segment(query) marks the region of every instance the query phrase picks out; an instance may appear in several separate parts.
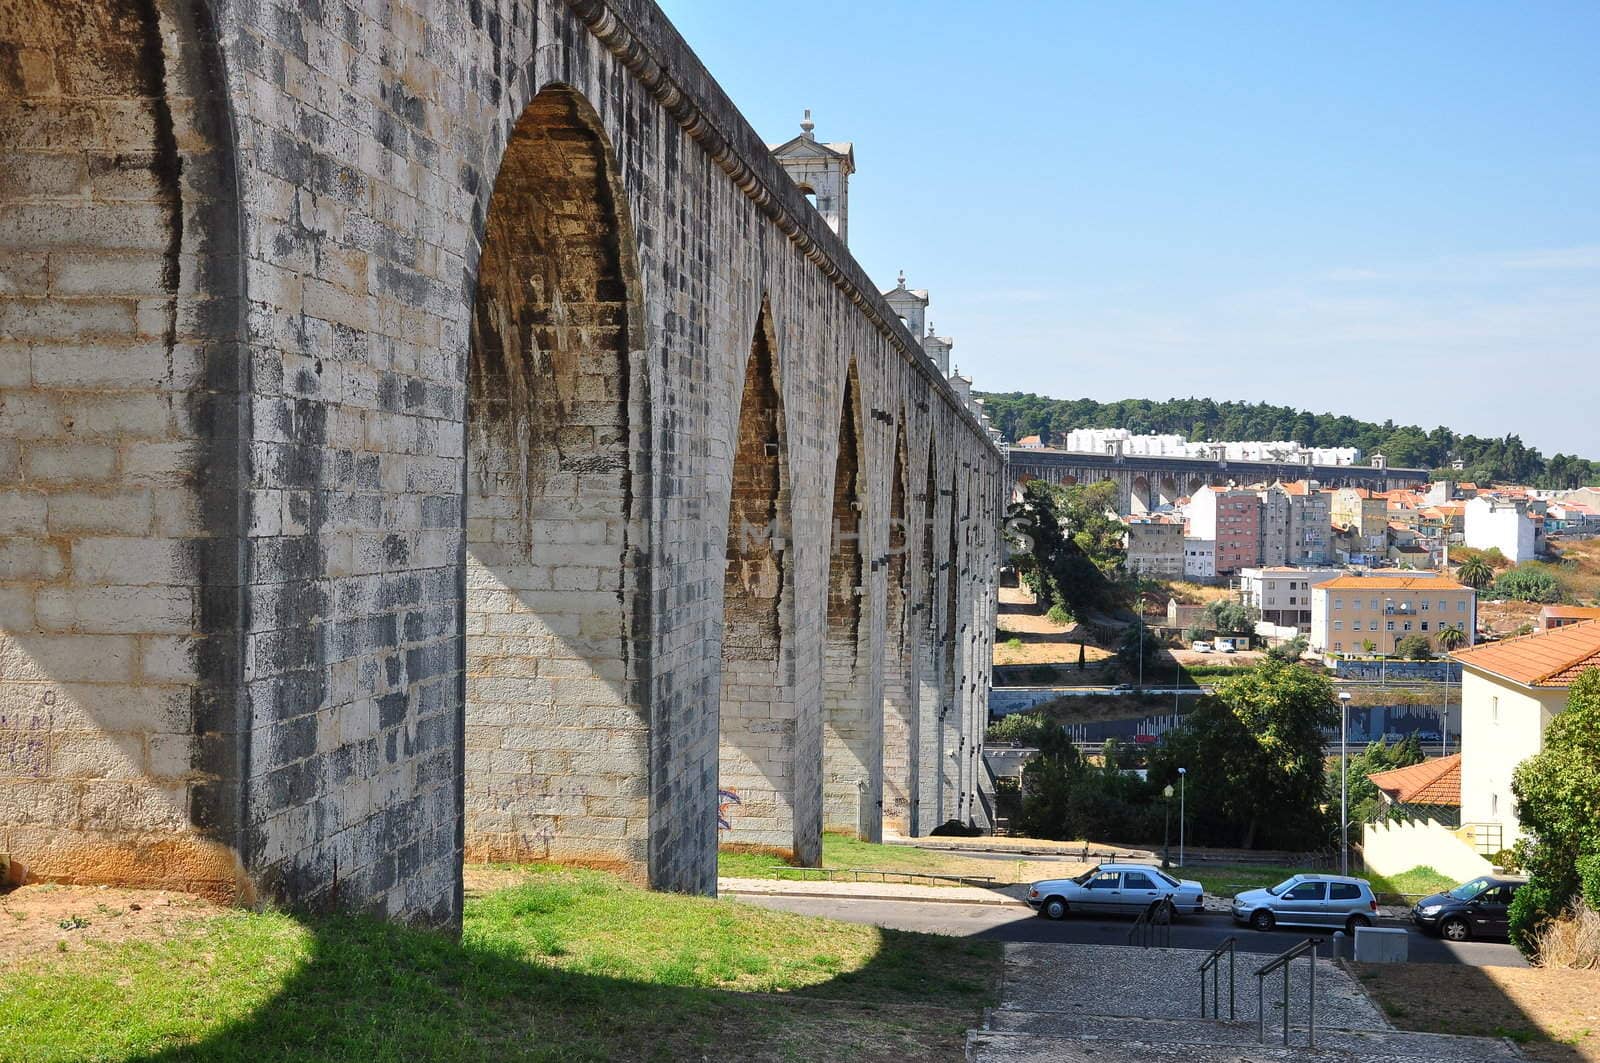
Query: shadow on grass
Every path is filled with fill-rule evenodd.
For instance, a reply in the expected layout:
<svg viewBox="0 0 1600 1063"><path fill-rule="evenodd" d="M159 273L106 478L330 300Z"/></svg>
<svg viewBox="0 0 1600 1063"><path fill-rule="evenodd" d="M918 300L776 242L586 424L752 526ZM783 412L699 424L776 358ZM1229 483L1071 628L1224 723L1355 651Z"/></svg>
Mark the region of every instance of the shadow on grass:
<svg viewBox="0 0 1600 1063"><path fill-rule="evenodd" d="M740 992L715 986L747 973L748 952L706 953L687 944L680 956L654 954L643 963L652 981L623 953L587 955L581 972L540 961L563 956L562 935L540 920L546 900L516 898L519 923L475 929L470 919L462 939L363 917L237 917L184 942L147 943L126 964L107 964L117 953L98 958L92 980L64 971L20 999L16 1029L43 1038L50 1022L62 1033L51 1040L12 1042L29 1059L85 1058L154 1061L352 1060L367 1063L422 1060L935 1059L959 1057L963 1031L976 1023L991 991L995 948L962 939L882 931L878 949L865 964L816 984L787 992ZM177 1009L130 1037L117 1035L158 1009ZM812 969L830 970L829 956L806 956ZM794 948L826 948L798 934ZM712 922L741 917L711 909ZM97 1027L105 1032L76 1039L70 1034ZM141 1054L126 1045L169 1046ZM214 1016L236 1012L240 1016L217 1026ZM281 978L261 970L288 966Z"/></svg>

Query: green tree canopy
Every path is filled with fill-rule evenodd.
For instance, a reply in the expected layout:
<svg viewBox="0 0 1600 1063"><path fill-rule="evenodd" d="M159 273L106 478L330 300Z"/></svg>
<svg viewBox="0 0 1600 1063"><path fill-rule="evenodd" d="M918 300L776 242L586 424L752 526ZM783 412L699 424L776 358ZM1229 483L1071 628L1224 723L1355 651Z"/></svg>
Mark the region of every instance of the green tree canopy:
<svg viewBox="0 0 1600 1063"><path fill-rule="evenodd" d="M1546 604L1560 602L1563 596L1560 584L1553 574L1544 567L1535 563L1529 563L1518 566L1503 574L1496 580L1490 593L1497 597L1533 603Z"/></svg>
<svg viewBox="0 0 1600 1063"><path fill-rule="evenodd" d="M1533 934L1547 920L1560 914L1582 892L1591 905L1600 910L1600 669L1592 669L1581 674L1571 687L1566 709L1553 720L1545 732L1543 750L1516 767L1511 784L1519 819L1527 836L1518 846L1519 863L1530 874L1529 884L1518 893L1510 911L1512 939L1526 955L1533 952Z"/></svg>
<svg viewBox="0 0 1600 1063"><path fill-rule="evenodd" d="M1434 657L1430 640L1426 635L1417 633L1404 636L1397 641L1394 655L1410 660L1427 661Z"/></svg>
<svg viewBox="0 0 1600 1063"><path fill-rule="evenodd" d="M1213 697L1205 698L1151 758L1149 777L1154 786L1178 781L1177 767L1188 767L1188 793L1197 838L1214 844L1308 849L1325 844L1328 823L1323 810L1324 786L1322 729L1338 722L1331 680L1323 673L1269 659L1239 676L1218 679Z"/></svg>

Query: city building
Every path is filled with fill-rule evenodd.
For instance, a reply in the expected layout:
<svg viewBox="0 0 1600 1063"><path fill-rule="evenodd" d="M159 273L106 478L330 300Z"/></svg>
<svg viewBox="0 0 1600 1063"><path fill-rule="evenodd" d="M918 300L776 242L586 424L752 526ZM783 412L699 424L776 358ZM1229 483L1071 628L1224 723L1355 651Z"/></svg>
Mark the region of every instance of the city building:
<svg viewBox="0 0 1600 1063"><path fill-rule="evenodd" d="M1559 605L1545 605L1539 612L1537 630L1546 631L1574 624L1600 619L1600 607L1590 607Z"/></svg>
<svg viewBox="0 0 1600 1063"><path fill-rule="evenodd" d="M1261 500L1253 491L1244 489L1207 487L1195 491L1184 511L1189 523L1189 537L1210 540L1215 543L1215 574L1220 577L1234 574L1242 568L1259 565Z"/></svg>
<svg viewBox="0 0 1600 1063"><path fill-rule="evenodd" d="M1184 536L1184 578L1194 582L1210 583L1216 579L1216 543L1214 539L1207 539L1190 536Z"/></svg>
<svg viewBox="0 0 1600 1063"><path fill-rule="evenodd" d="M1437 650L1437 634L1448 626L1464 633L1469 646L1476 638L1476 594L1472 589L1450 579L1433 574L1414 573L1400 576L1347 573L1312 587L1311 648L1319 652L1357 654L1366 652L1391 655L1400 641L1413 633L1425 636Z"/></svg>
<svg viewBox="0 0 1600 1063"><path fill-rule="evenodd" d="M1282 627L1298 627L1304 632L1309 632L1312 620L1312 587L1343 575L1343 570L1331 568L1318 569L1277 566L1243 569L1239 574L1239 588L1242 602L1259 610L1263 621Z"/></svg>
<svg viewBox="0 0 1600 1063"><path fill-rule="evenodd" d="M1220 441L1192 442L1178 434L1135 434L1123 428L1078 428L1067 431L1061 449L1082 453L1191 458L1234 461L1264 461L1303 465L1352 466L1360 459L1360 452L1355 448L1323 448L1307 447L1292 441Z"/></svg>
<svg viewBox="0 0 1600 1063"><path fill-rule="evenodd" d="M1462 664L1462 816L1465 823L1490 825L1498 837L1489 843L1510 847L1522 834L1510 783L1516 766L1542 749L1545 729L1565 707L1570 686L1580 673L1600 666L1600 621L1592 621L1458 651L1451 656Z"/></svg>
<svg viewBox="0 0 1600 1063"><path fill-rule="evenodd" d="M1462 755L1458 753L1447 756L1431 758L1414 765L1368 774L1367 778L1378 789L1382 808L1390 816L1418 820L1431 820L1451 829L1460 824Z"/></svg>
<svg viewBox="0 0 1600 1063"><path fill-rule="evenodd" d="M1185 539L1183 522L1173 517L1158 515L1154 516L1126 518L1126 568L1137 575L1159 579L1182 579L1185 574Z"/></svg>
<svg viewBox="0 0 1600 1063"><path fill-rule="evenodd" d="M1270 566L1281 564L1311 566L1327 564L1332 559L1330 499L1315 481L1300 480L1288 483L1276 483L1260 492L1263 502L1261 565Z"/></svg>
<svg viewBox="0 0 1600 1063"><path fill-rule="evenodd" d="M1467 547L1482 550L1496 549L1508 560L1519 562L1535 558L1538 535L1535 520L1531 519L1526 500L1478 494L1466 503L1464 517L1464 540Z"/></svg>

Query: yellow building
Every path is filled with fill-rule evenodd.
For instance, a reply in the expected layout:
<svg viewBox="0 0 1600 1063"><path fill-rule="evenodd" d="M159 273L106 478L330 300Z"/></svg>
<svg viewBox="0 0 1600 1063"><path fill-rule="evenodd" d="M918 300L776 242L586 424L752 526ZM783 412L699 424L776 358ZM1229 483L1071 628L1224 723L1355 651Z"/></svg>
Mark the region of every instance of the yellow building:
<svg viewBox="0 0 1600 1063"><path fill-rule="evenodd" d="M1426 636L1433 647L1439 649L1438 634L1448 627L1464 633L1467 646L1475 642L1476 618L1476 594L1470 587L1441 576L1384 576L1350 573L1312 587L1311 649L1319 652L1392 654L1400 640L1415 634Z"/></svg>

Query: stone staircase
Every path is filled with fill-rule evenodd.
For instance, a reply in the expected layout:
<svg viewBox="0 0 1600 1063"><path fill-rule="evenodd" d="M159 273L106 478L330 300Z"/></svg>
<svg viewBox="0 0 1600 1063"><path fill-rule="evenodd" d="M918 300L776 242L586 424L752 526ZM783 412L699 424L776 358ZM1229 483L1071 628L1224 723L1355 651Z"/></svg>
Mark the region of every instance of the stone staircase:
<svg viewBox="0 0 1600 1063"><path fill-rule="evenodd" d="M965 1056L974 1063L1259 1063L1314 1059L1337 1063L1449 1063L1469 1061L1515 1061L1525 1058L1505 1040L1401 1031L1392 1027L1350 976L1326 960L1318 961L1316 1050L1308 1049L1304 1010L1309 989L1304 962L1291 977L1289 1047L1283 1044L1282 981L1269 976L1265 1011L1266 1043L1259 1043L1255 1018L1257 995L1253 971L1270 957L1240 953L1235 973L1236 1022L1227 1020L1225 979L1220 1021L1199 1017L1199 979L1195 971L1205 952L1181 949L1137 949L1113 946L1008 944L1001 1006L985 1012L983 1028L968 1031Z"/></svg>

